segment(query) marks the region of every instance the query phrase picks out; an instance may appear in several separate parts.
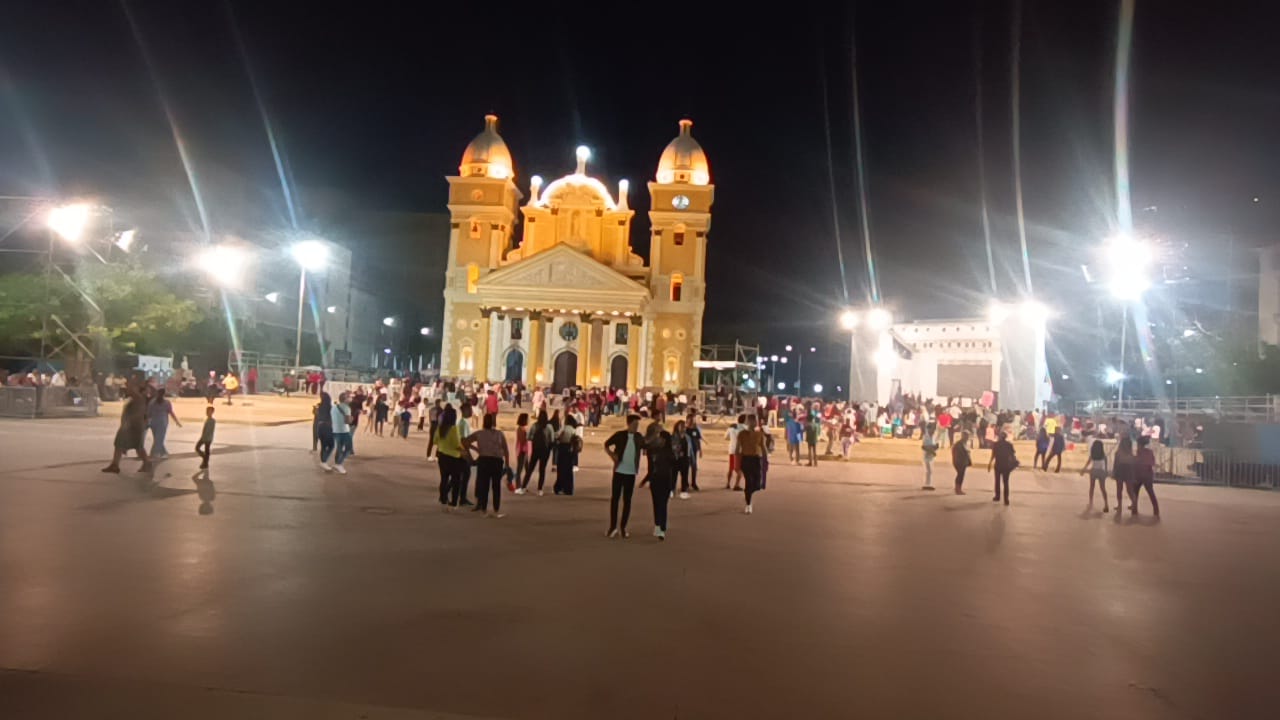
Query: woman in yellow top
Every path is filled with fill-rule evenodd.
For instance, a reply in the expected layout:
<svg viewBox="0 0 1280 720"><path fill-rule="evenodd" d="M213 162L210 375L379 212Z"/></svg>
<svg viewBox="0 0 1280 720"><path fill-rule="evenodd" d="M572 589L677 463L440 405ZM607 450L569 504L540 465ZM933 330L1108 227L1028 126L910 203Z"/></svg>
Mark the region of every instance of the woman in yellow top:
<svg viewBox="0 0 1280 720"><path fill-rule="evenodd" d="M441 478L439 502L447 513L448 507L457 507L462 487L461 480L466 468L465 452L457 423L457 411L450 405L446 405L441 414L434 438L434 444Z"/></svg>
<svg viewBox="0 0 1280 720"><path fill-rule="evenodd" d="M224 390L226 395L227 405L231 405L232 396L239 390L240 384L237 376L233 373L228 373L224 379L223 384Z"/></svg>

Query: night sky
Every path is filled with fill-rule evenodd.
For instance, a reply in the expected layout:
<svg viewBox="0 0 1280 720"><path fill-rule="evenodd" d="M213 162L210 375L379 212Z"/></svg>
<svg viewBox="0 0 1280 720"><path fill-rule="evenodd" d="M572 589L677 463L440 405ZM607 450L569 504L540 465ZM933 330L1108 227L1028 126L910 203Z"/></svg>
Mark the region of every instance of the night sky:
<svg viewBox="0 0 1280 720"><path fill-rule="evenodd" d="M813 378L834 382L844 355L833 317L844 303L868 301L867 271L859 222L853 141L853 40L856 34L871 244L885 303L900 317L957 317L980 313L990 293L980 216L978 131L975 101L980 91L991 231L999 295L1012 299L1025 291L1014 212L1010 127L1012 3L955 1L796 6L726 12L724 3L471 3L465 11L433 3L155 2L7 2L0 38L0 194L68 195L83 192L163 204L195 225L196 214L165 106L183 143L215 230L234 231L246 206L267 224L289 222L262 117L269 118L305 219L309 190L345 193L373 210L443 212L446 183L486 112L498 113L523 191L533 173L550 179L571 171L576 144L593 148L591 171L610 184L631 179L636 243L646 238L648 200L643 188L683 116L709 155L716 194L709 254L707 340L819 346ZM1135 209L1157 206L1163 231L1209 253L1229 234L1248 247L1272 241L1280 177L1280 44L1272 40L1277 11L1263 3L1138 1L1134 32L1129 157ZM1112 102L1119 1L1025 2L1021 27L1022 170L1028 243L1036 296L1065 313L1077 299L1080 254L1115 227ZM843 284L832 211L834 189L845 278Z"/></svg>

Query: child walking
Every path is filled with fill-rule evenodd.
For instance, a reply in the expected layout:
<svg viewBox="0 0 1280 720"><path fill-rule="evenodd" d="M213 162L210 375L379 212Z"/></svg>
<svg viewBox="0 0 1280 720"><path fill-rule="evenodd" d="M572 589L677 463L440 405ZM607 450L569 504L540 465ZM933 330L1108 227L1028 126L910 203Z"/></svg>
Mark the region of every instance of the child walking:
<svg viewBox="0 0 1280 720"><path fill-rule="evenodd" d="M924 433L921 447L922 451L922 459L925 472L925 478L921 490L934 491L935 489L932 483L932 466L937 453L938 448L932 426L929 426Z"/></svg>
<svg viewBox="0 0 1280 720"><path fill-rule="evenodd" d="M195 446L195 451L203 459L199 469L208 469L211 444L213 440L216 424L214 417L215 409L214 405L211 404L206 406L206 419L203 425L202 432Z"/></svg>

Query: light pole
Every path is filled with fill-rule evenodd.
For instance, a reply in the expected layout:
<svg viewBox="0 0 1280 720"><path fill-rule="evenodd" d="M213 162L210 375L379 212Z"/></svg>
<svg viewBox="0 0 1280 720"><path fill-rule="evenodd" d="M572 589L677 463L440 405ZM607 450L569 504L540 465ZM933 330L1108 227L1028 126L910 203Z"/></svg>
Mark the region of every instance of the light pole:
<svg viewBox="0 0 1280 720"><path fill-rule="evenodd" d="M892 312L882 307L873 307L862 313L850 307L841 312L838 319L842 329L850 333L850 361L848 385L848 391L850 402L859 400L854 397L855 389L862 385L858 377L858 361L857 357L859 328L864 326L870 331L878 336L883 336L893 324ZM880 364L876 359L877 369Z"/></svg>
<svg viewBox="0 0 1280 720"><path fill-rule="evenodd" d="M325 244L317 240L306 240L295 243L291 248L291 253L300 268L299 293L295 347L295 368L301 366L301 348L306 285L306 275L308 270L317 271L323 268L327 263L329 251Z"/></svg>
<svg viewBox="0 0 1280 720"><path fill-rule="evenodd" d="M1123 411L1128 317L1129 304L1140 300L1150 285L1148 270L1152 260L1152 250L1148 244L1128 234L1122 234L1110 238L1104 248L1105 258L1108 264L1109 288L1111 295L1122 304L1122 326L1118 375L1117 411Z"/></svg>

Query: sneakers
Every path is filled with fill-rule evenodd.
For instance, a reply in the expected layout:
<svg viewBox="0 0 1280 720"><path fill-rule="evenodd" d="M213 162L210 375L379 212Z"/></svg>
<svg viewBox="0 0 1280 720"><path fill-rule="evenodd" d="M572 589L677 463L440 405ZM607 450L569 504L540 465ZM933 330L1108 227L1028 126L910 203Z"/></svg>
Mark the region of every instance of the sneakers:
<svg viewBox="0 0 1280 720"><path fill-rule="evenodd" d="M620 532L617 528L613 528L606 532L606 537L611 539L619 536Z"/></svg>
<svg viewBox="0 0 1280 720"><path fill-rule="evenodd" d="M539 497L544 496L544 491L541 489L539 489L537 493Z"/></svg>
<svg viewBox="0 0 1280 720"><path fill-rule="evenodd" d="M665 540L665 531L660 528L655 528L655 536L659 538L660 542Z"/></svg>
<svg viewBox="0 0 1280 720"><path fill-rule="evenodd" d="M334 467L324 462L319 463L319 467L326 472L330 472L333 471Z"/></svg>
<svg viewBox="0 0 1280 720"><path fill-rule="evenodd" d="M340 464L336 464L333 468L337 473L345 475L347 472L344 467L344 466Z"/></svg>
<svg viewBox="0 0 1280 720"><path fill-rule="evenodd" d="M688 500L692 496L690 496L689 492L683 491L680 494L680 498L684 500Z"/></svg>
<svg viewBox="0 0 1280 720"><path fill-rule="evenodd" d="M495 511L489 511L485 513L485 517L492 519L500 519L506 517L506 515Z"/></svg>
<svg viewBox="0 0 1280 720"><path fill-rule="evenodd" d="M522 487L520 488L516 488L514 492L514 494L518 495L522 495L526 494L526 490Z"/></svg>
<svg viewBox="0 0 1280 720"><path fill-rule="evenodd" d="M674 489L673 491L669 491L669 499L674 499L675 495ZM687 495L687 493L682 493L682 495Z"/></svg>
<svg viewBox="0 0 1280 720"><path fill-rule="evenodd" d="M663 532L659 526L655 526L653 533L653 537L663 537Z"/></svg>
<svg viewBox="0 0 1280 720"><path fill-rule="evenodd" d="M753 510L752 505L749 504L745 506L744 513L748 515L753 514Z"/></svg>

